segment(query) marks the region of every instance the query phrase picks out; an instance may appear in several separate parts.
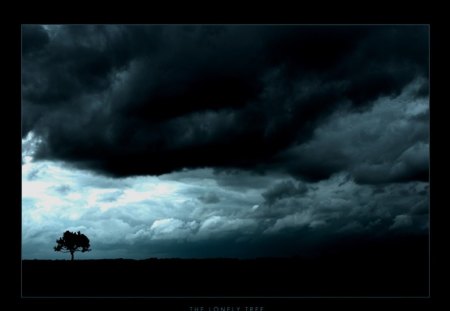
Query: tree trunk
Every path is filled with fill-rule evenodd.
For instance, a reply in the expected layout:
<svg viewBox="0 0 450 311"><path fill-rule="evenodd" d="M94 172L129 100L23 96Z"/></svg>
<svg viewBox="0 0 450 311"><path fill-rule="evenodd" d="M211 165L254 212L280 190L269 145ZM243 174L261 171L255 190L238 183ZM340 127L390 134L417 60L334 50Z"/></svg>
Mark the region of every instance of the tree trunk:
<svg viewBox="0 0 450 311"><path fill-rule="evenodd" d="M73 251L69 252L71 253L71 261L75 260L74 259L74 252Z"/></svg>

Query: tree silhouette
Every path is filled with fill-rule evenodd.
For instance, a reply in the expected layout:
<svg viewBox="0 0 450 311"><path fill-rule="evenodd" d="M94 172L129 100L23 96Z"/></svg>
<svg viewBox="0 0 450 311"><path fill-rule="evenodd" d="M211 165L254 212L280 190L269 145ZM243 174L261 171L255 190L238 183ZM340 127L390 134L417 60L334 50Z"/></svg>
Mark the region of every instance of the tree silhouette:
<svg viewBox="0 0 450 311"><path fill-rule="evenodd" d="M63 236L56 240L57 245L54 248L55 251L71 253L71 260L74 260L74 252L79 251L83 252L90 251L90 242L86 235L82 234L78 231L77 233L68 231L65 231Z"/></svg>

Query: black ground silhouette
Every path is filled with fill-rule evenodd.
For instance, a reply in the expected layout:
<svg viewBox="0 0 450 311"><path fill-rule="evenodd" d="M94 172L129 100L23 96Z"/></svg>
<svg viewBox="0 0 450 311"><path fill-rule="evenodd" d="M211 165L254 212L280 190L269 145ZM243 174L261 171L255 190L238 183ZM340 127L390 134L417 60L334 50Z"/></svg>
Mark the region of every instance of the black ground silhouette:
<svg viewBox="0 0 450 311"><path fill-rule="evenodd" d="M401 238L382 242L365 243L315 258L300 258L218 259L163 259L129 260L124 259L108 260L23 260L22 265L22 294L26 297L46 296L44 297L67 296L87 297L91 296L156 297L254 296L276 296L280 297L295 296L368 296L372 297L411 296L428 296L429 269L428 264L428 237Z"/></svg>

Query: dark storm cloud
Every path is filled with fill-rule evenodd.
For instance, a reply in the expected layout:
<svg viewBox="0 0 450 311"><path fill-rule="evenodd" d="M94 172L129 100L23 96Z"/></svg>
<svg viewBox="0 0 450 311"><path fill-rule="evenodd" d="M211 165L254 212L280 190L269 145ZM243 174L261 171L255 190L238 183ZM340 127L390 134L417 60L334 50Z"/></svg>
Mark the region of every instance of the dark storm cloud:
<svg viewBox="0 0 450 311"><path fill-rule="evenodd" d="M67 26L23 26L23 136L32 131L43 137L44 141L35 156L39 159L57 159L114 176L161 174L185 168L247 169L261 174L268 170L284 167L288 172L306 179L319 180L341 170L350 170L360 182L378 183L386 181L385 174L374 176L381 164L388 173L388 180L423 179L424 171L412 172L410 168L423 161L405 153L398 167L391 167L396 158L380 164L350 156L336 148L326 148L330 153L322 158L317 150L308 153L304 150L309 142L314 148L314 133L335 111L366 111L381 96L398 97L406 86L421 77L428 79L428 28L424 26L199 26L88 26ZM427 96L426 82L409 99ZM360 165L348 165L352 160L361 160Z"/></svg>
<svg viewBox="0 0 450 311"><path fill-rule="evenodd" d="M22 54L26 55L32 52L41 50L49 41L49 37L47 33L42 26L36 26L24 25L22 28Z"/></svg>

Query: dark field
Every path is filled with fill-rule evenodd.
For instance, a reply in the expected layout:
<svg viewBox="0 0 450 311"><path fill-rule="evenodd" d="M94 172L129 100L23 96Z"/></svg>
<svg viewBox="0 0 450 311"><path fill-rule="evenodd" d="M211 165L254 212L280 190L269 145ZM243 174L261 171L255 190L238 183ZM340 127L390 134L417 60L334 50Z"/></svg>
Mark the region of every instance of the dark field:
<svg viewBox="0 0 450 311"><path fill-rule="evenodd" d="M24 297L48 296L124 296L128 297L213 296L369 296L428 296L428 238L420 238L373 244L330 253L316 258L299 258L219 259L187 259L109 260L81 260L72 262L64 260L24 260L22 267L22 288Z"/></svg>

